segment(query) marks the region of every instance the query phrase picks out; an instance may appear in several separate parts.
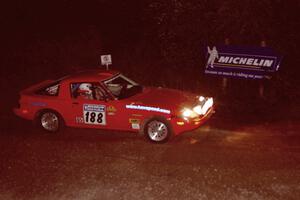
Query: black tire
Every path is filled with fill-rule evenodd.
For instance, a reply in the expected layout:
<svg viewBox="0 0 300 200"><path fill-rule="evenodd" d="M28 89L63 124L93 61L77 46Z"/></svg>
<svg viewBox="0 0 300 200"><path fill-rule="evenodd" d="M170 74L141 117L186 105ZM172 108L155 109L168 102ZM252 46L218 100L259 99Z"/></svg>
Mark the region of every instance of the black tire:
<svg viewBox="0 0 300 200"><path fill-rule="evenodd" d="M42 110L37 116L35 121L36 125L46 132L55 133L60 131L64 126L64 121L60 114L52 110Z"/></svg>
<svg viewBox="0 0 300 200"><path fill-rule="evenodd" d="M143 129L143 133L147 140L148 140L154 143L164 143L168 141L169 141L173 134L171 127L168 121L162 117L153 117L145 122Z"/></svg>

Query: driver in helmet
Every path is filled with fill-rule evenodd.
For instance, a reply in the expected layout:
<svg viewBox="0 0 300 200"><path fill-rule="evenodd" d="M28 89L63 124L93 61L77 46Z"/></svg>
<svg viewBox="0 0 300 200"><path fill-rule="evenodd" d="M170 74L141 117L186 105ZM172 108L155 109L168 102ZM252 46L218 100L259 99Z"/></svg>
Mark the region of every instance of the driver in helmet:
<svg viewBox="0 0 300 200"><path fill-rule="evenodd" d="M78 95L77 99L78 98L81 99L93 99L93 97L92 84L88 83L81 83L77 91Z"/></svg>

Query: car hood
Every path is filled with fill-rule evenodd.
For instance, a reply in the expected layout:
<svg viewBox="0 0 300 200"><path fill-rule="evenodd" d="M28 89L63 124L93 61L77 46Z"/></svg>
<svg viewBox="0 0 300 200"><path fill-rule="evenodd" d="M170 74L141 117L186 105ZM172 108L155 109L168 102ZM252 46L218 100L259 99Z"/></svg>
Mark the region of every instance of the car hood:
<svg viewBox="0 0 300 200"><path fill-rule="evenodd" d="M149 87L144 87L143 92L129 98L129 104L134 105L138 105L155 107L159 107L159 108L171 110L171 112L177 112L186 106L191 106L195 104L197 95L191 93L173 89L164 88L158 87L159 88Z"/></svg>

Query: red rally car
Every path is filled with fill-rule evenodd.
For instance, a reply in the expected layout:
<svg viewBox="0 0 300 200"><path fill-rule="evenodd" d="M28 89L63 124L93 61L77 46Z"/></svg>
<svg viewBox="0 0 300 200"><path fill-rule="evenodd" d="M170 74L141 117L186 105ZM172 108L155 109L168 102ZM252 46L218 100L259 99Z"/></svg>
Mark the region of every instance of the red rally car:
<svg viewBox="0 0 300 200"><path fill-rule="evenodd" d="M43 129L49 132L56 132L66 125L70 127L89 128L119 130L141 133L152 142L160 143L168 141L173 135L177 135L183 132L192 130L197 128L207 120L213 112L213 98L200 96L193 94L177 90L164 88L144 87L138 84L120 73L115 71L91 70L70 75L57 80L48 80L32 86L20 92L19 108L14 108L14 113L23 118L33 121Z"/></svg>

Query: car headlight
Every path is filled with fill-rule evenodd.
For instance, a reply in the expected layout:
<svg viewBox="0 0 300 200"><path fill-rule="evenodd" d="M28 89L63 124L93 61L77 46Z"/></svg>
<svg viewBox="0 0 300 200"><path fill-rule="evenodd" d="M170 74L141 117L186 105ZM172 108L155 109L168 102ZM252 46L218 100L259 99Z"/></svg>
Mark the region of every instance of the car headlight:
<svg viewBox="0 0 300 200"><path fill-rule="evenodd" d="M182 116L187 119L188 118L194 118L199 116L200 115L205 115L208 111L213 105L213 98L206 98L202 96L200 96L199 99L200 103L191 109L189 108L184 108L181 113L182 113Z"/></svg>
<svg viewBox="0 0 300 200"><path fill-rule="evenodd" d="M200 95L199 100L201 102L205 100L205 97L201 96Z"/></svg>
<svg viewBox="0 0 300 200"><path fill-rule="evenodd" d="M188 108L184 108L186 109L183 109L182 114L184 118L191 118L199 116L196 114L198 113L196 113L192 110Z"/></svg>
<svg viewBox="0 0 300 200"><path fill-rule="evenodd" d="M209 109L213 106L213 98L207 98L205 102L206 103L201 104L203 105L198 105L193 108L193 111L200 115L205 115ZM199 99L201 102L200 98ZM203 99L202 102L204 101Z"/></svg>
<svg viewBox="0 0 300 200"><path fill-rule="evenodd" d="M193 109L193 111L200 115L202 114L202 108L199 104L197 107L196 105Z"/></svg>

